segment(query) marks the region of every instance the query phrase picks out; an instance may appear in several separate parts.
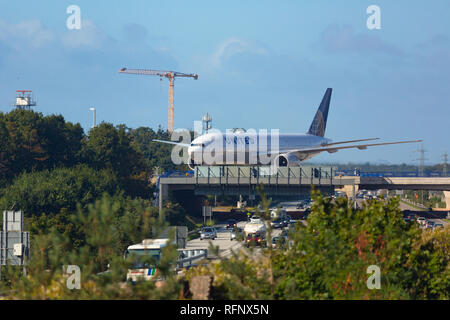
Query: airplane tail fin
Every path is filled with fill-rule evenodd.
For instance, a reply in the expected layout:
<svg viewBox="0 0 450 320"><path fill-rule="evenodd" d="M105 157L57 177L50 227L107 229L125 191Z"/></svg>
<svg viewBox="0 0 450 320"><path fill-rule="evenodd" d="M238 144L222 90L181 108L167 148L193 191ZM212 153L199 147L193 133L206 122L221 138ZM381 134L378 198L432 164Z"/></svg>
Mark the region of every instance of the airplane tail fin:
<svg viewBox="0 0 450 320"><path fill-rule="evenodd" d="M326 126L329 108L332 90L332 88L328 88L325 93L321 103L318 109L312 122L308 132L307 133L312 135L324 137Z"/></svg>

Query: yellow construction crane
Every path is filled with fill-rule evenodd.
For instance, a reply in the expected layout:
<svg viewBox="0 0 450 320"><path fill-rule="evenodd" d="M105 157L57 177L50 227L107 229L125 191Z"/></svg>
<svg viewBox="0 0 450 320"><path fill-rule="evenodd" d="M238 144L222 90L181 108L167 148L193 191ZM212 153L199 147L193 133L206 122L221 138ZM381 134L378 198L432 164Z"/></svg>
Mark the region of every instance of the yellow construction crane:
<svg viewBox="0 0 450 320"><path fill-rule="evenodd" d="M186 74L178 72L170 71L155 70L141 69L131 69L123 68L119 70L119 73L141 75L148 75L159 76L161 80L164 77L169 80L169 95L168 118L168 130L171 134L173 131L174 107L174 82L176 77L187 77L194 78L195 80L199 79L197 74Z"/></svg>

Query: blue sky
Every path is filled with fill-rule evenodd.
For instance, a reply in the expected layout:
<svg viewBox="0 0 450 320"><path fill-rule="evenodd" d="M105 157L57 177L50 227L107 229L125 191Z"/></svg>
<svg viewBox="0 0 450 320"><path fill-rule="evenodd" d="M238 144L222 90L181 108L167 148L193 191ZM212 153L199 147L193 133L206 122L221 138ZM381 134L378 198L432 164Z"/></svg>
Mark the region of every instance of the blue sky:
<svg viewBox="0 0 450 320"><path fill-rule="evenodd" d="M423 139L428 164L440 162L440 154L450 151L450 104L448 100L450 77L450 0L420 1L387 0L321 1L107 1L17 0L0 3L0 111L9 111L17 89L31 89L38 100L37 110L46 114L62 114L67 120L80 123L87 130L91 124L90 106L96 107L98 120L133 127L167 125L167 82L154 77L120 75L116 72L122 67L160 69L199 74L199 80L177 79L175 85L175 128L193 128L193 123L208 111L213 117L213 126L222 130L235 127L262 129L279 128L281 132L306 132L327 86L334 89L331 104L326 135L336 141L361 138L380 137L384 140ZM316 161L416 163L418 144L372 148L364 151L350 150L317 156ZM381 8L381 30L368 30L366 8L373 3ZM77 5L81 8L82 30L67 30L68 5Z"/></svg>

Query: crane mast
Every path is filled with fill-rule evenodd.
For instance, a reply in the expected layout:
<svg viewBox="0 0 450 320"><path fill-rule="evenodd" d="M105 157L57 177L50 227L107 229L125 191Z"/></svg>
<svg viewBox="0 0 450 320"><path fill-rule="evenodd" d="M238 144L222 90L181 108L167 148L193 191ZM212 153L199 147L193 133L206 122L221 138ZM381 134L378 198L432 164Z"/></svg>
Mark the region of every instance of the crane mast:
<svg viewBox="0 0 450 320"><path fill-rule="evenodd" d="M168 119L168 130L171 134L173 132L174 118L174 82L176 77L194 78L194 81L198 79L198 74L187 74L179 72L171 71L158 70L142 69L131 69L123 68L119 70L119 73L127 74L142 75L146 75L159 76L161 80L164 77L169 80L169 88Z"/></svg>

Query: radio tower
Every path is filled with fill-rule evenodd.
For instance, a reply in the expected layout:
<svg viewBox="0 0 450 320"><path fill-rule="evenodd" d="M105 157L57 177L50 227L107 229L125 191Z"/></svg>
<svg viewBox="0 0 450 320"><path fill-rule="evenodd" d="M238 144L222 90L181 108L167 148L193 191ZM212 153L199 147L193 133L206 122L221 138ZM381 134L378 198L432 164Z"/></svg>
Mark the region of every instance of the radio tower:
<svg viewBox="0 0 450 320"><path fill-rule="evenodd" d="M423 143L422 142L420 149L416 150L416 152L419 152L420 156L419 155L419 159L415 159L415 161L419 161L418 174L419 178L420 177L424 176L424 161L429 159L427 159L425 158L425 154L426 150L424 150L423 145Z"/></svg>
<svg viewBox="0 0 450 320"><path fill-rule="evenodd" d="M208 114L210 113L206 113L202 118L203 128L204 132L207 133L208 133L208 130L212 128L211 127L212 117Z"/></svg>
<svg viewBox="0 0 450 320"><path fill-rule="evenodd" d="M444 161L443 166L443 176L446 177L447 175L447 168L448 154L446 153L445 152L442 156Z"/></svg>

